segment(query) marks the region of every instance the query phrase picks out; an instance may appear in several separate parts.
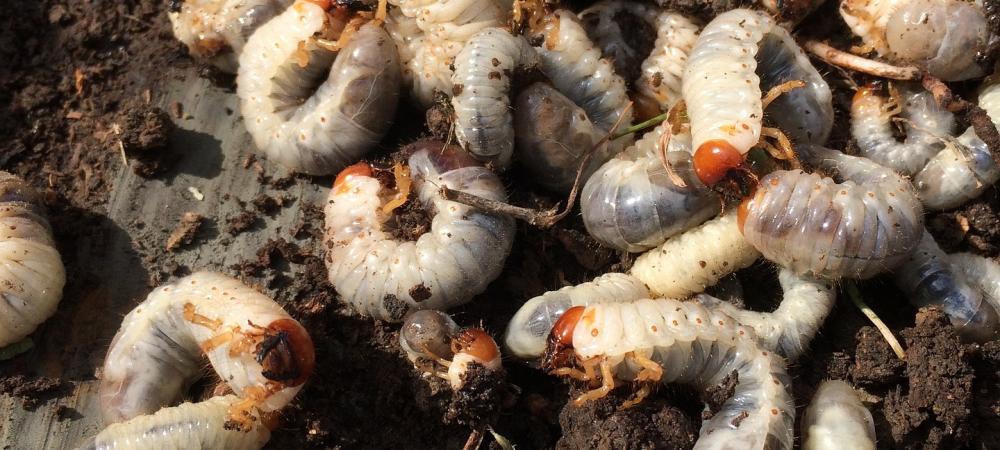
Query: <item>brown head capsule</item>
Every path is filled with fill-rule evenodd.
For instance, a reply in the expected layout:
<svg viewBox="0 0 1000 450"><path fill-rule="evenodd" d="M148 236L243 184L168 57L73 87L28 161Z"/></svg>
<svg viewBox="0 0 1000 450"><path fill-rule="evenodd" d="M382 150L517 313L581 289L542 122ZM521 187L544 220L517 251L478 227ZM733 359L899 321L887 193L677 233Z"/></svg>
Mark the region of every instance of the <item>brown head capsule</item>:
<svg viewBox="0 0 1000 450"><path fill-rule="evenodd" d="M564 365L565 356L563 356L567 350L571 350L573 346L572 341L574 331L576 326L580 321L585 310L585 306L574 306L565 311L561 317L555 322L549 335L545 351L541 365L542 368L551 369Z"/></svg>
<svg viewBox="0 0 1000 450"><path fill-rule="evenodd" d="M501 361L499 349L494 340L481 328L468 328L460 331L452 340L452 349L455 354L453 359L449 366L447 376L450 384L455 391L460 390L464 384L463 379L468 371L469 364L476 363L491 371L498 371L501 367Z"/></svg>
<svg viewBox="0 0 1000 450"><path fill-rule="evenodd" d="M724 140L710 140L699 146L693 156L693 165L697 176L705 185L710 186L724 179L730 170L738 167L743 163L744 157L734 146Z"/></svg>
<svg viewBox="0 0 1000 450"><path fill-rule="evenodd" d="M310 336L298 322L291 319L281 319L271 323L267 328L265 338L259 342L255 352L257 361L262 367L262 374L268 379L280 382L287 386L295 386L300 385L308 379L314 369L315 361L314 347Z"/></svg>

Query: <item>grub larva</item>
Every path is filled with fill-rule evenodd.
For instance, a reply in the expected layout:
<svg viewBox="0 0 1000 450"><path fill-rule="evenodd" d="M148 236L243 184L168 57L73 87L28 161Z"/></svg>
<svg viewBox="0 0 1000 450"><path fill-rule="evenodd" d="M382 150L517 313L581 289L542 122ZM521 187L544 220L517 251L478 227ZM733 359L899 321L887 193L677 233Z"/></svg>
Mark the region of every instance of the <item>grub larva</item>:
<svg viewBox="0 0 1000 450"><path fill-rule="evenodd" d="M786 269L780 269L777 277L783 293L781 301L777 309L771 312L757 312L743 309L705 294L694 297L711 309L716 309L733 318L743 325L753 329L762 348L775 351L792 361L804 352L834 306L836 295L831 282L794 274Z"/></svg>
<svg viewBox="0 0 1000 450"><path fill-rule="evenodd" d="M563 314L568 309L575 306L585 306L598 303L632 301L649 297L649 291L641 281L629 275L620 273L607 273L587 282L544 293L525 302L509 322L505 337L505 346L514 356L525 359L537 359L543 355L547 338L554 324Z"/></svg>
<svg viewBox="0 0 1000 450"><path fill-rule="evenodd" d="M102 412L106 423L110 424L153 413L180 400L188 386L201 376L205 357L219 376L241 400L229 406L224 418L233 427L250 429L258 412L278 411L291 401L311 374L314 364L314 349L308 332L271 299L229 276L212 272L197 272L191 275L159 287L126 316L108 351L103 367L99 392ZM162 419L148 419L155 423ZM169 414L180 414L184 409Z"/></svg>
<svg viewBox="0 0 1000 450"><path fill-rule="evenodd" d="M930 159L938 153L943 147L941 136L951 136L955 123L953 114L938 106L930 93L922 89L914 89L908 86L903 86L900 91L900 105L891 104L877 93L877 86L869 85L858 89L852 101L851 114L851 131L859 150L859 154L875 162L906 175L912 175L921 171ZM900 142L894 137L891 110L894 106L902 109L903 117L907 120L905 142Z"/></svg>
<svg viewBox="0 0 1000 450"><path fill-rule="evenodd" d="M607 133L593 124L587 116L585 111L549 84L539 82L531 85L518 94L513 111L517 158L523 167L532 173L534 180L544 187L556 192L569 192L574 185L582 159L590 152L591 156L581 175L581 182L586 182L599 167L610 158L616 147L606 142L597 147Z"/></svg>
<svg viewBox="0 0 1000 450"><path fill-rule="evenodd" d="M492 372L500 370L502 365L500 351L494 340L482 328L468 328L462 329L445 313L434 310L419 310L407 316L400 332L400 344L404 351L417 368L427 373L446 379L454 391L462 389L469 370L469 365L475 363Z"/></svg>
<svg viewBox="0 0 1000 450"><path fill-rule="evenodd" d="M686 16L668 11L663 11L656 15L655 24L657 35L653 50L641 64L641 74L635 84L636 96L636 108L640 116L650 117L670 109L681 97L681 81L688 57L697 39L700 25Z"/></svg>
<svg viewBox="0 0 1000 450"><path fill-rule="evenodd" d="M951 264L953 269L963 274L970 283L983 294L984 298L1000 314L1000 264L989 258L969 253L956 253L947 255L947 259Z"/></svg>
<svg viewBox="0 0 1000 450"><path fill-rule="evenodd" d="M581 193L581 213L589 234L603 244L618 249L633 252L643 251L658 245L668 238L702 223L718 213L721 203L719 197L699 180L693 167L688 135L672 136L664 156L670 167L669 171L657 151L661 138L669 124L664 123L638 141L634 145L602 165L587 181Z"/></svg>
<svg viewBox="0 0 1000 450"><path fill-rule="evenodd" d="M895 172L863 158L850 156L837 151L814 146L798 146L800 156L822 168L836 171L845 182L839 184L830 178L798 170L773 172L761 179L755 193L743 201L739 209L739 227L745 239L768 259L801 275L811 275L826 279L852 278L865 279L892 269L905 259L917 244L924 230L922 206L911 184Z"/></svg>
<svg viewBox="0 0 1000 450"><path fill-rule="evenodd" d="M172 25L174 36L188 47L190 54L195 57L207 60L225 72L233 73L237 71L239 55L252 33L259 27L285 10L295 0L183 0L177 9L168 14Z"/></svg>
<svg viewBox="0 0 1000 450"><path fill-rule="evenodd" d="M658 15L658 8L649 4L624 0L601 0L582 10L578 15L587 35L600 50L602 55L612 63L616 73L629 81L637 80L642 62L650 51L643 48L646 43L645 35L648 30L643 27L655 28L653 18Z"/></svg>
<svg viewBox="0 0 1000 450"><path fill-rule="evenodd" d="M715 284L722 278L755 262L761 255L752 245L743 238L739 231L736 210L729 212L667 240L661 245L648 251L637 258L629 273L645 283L654 295L675 298L685 298L693 294L704 292L707 287Z"/></svg>
<svg viewBox="0 0 1000 450"><path fill-rule="evenodd" d="M502 28L487 28L472 36L455 59L451 105L455 113L455 135L458 142L477 159L494 163L500 167L508 167L514 148L514 133L510 94L511 76L515 70L528 70L538 65L538 54L524 37L512 35Z"/></svg>
<svg viewBox="0 0 1000 450"><path fill-rule="evenodd" d="M855 34L862 38L867 50L873 50L892 61L917 65L945 81L957 81L984 76L983 68L977 63L977 55L985 49L990 36L989 27L981 6L975 3L955 0L842 0L840 8L841 16Z"/></svg>
<svg viewBox="0 0 1000 450"><path fill-rule="evenodd" d="M403 78L413 98L424 107L432 105L437 93L452 95L452 70L450 66L456 61L456 57L472 36L486 28L503 26L509 18L512 4L509 0L390 0L390 4L397 6L390 13L387 28L400 49L403 68Z"/></svg>
<svg viewBox="0 0 1000 450"><path fill-rule="evenodd" d="M871 414L861 402L855 390L845 382L837 380L826 380L819 386L802 419L803 450L838 450L842 449L859 450L876 450L876 440L874 422Z"/></svg>
<svg viewBox="0 0 1000 450"><path fill-rule="evenodd" d="M970 127L954 141L949 141L945 147L927 163L923 170L914 177L913 182L922 200L927 208L937 210L954 208L977 197L1000 178L1000 171L990 149L975 133L974 129ZM996 126L1000 121L1000 84L992 77L984 81L979 93L978 104L989 116Z"/></svg>
<svg viewBox="0 0 1000 450"><path fill-rule="evenodd" d="M537 48L542 70L555 88L579 105L598 128L609 131L616 126L627 127L632 123L632 112L626 108L629 102L625 81L615 71L611 62L601 56L601 52L588 37L578 18L568 10L557 10L546 17L542 29L537 31L544 39L543 43ZM626 138L621 145L631 142Z"/></svg>
<svg viewBox="0 0 1000 450"><path fill-rule="evenodd" d="M745 9L735 9L719 15L703 29L690 53L683 77L682 92L690 119L695 166L704 184L713 184L725 177L729 170L742 164L744 155L760 140L763 116L762 91L792 80L801 80L806 86L783 93L767 107L769 116L783 132L799 142L823 143L829 135L833 122L832 94L827 84L786 30L764 13Z"/></svg>
<svg viewBox="0 0 1000 450"><path fill-rule="evenodd" d="M511 217L494 215L442 197L440 187L444 186L496 201L506 201L506 196L501 180L492 172L478 163L459 147L435 141L417 141L404 150L408 155L409 176L402 176L402 165L397 170L397 188L412 179L413 198L434 215L429 230L414 241L404 241L393 238L385 223L392 215L392 209L406 199L406 193L392 195L392 190L384 188L367 163L360 163L343 170L332 187L325 210L325 232L326 260L330 279L341 299L363 315L398 323L410 309L445 309L468 302L498 276L511 249L515 228Z"/></svg>
<svg viewBox="0 0 1000 450"><path fill-rule="evenodd" d="M400 87L400 71L396 46L376 20L363 24L329 15L323 7L306 0L300 1L257 30L249 40L240 58L237 88L247 129L259 150L275 161L291 169L315 175L333 174L357 160L380 141L391 125L395 114ZM313 34L324 36L341 28L338 39L347 41L338 52L331 51L330 45Z"/></svg>
<svg viewBox="0 0 1000 450"><path fill-rule="evenodd" d="M963 337L975 341L985 341L995 336L1000 325L995 308L990 302L984 300L984 291L973 284L977 283L982 284L995 281L982 276L984 271L974 270L963 270L951 263L949 257L943 252L930 234L925 231L917 247L893 272L893 277L896 284L906 295L910 302L918 307L933 305L940 307ZM975 278L967 277L967 273L975 276Z"/></svg>
<svg viewBox="0 0 1000 450"><path fill-rule="evenodd" d="M184 403L173 407L163 408L152 414L139 416L124 422L111 424L102 431L79 446L77 450L178 450L195 448L209 450L256 450L262 448L270 437L270 431L257 412L249 412L253 418L248 429L241 430L226 426L228 410L237 406L244 400L234 395L214 397L199 403Z"/></svg>
<svg viewBox="0 0 1000 450"><path fill-rule="evenodd" d="M793 448L794 403L788 391L790 382L782 358L759 347L751 329L740 325L734 319L696 303L665 299L641 299L633 302L596 304L568 309L553 327L543 366L553 374L601 384L598 388L588 391L573 401L577 405L603 397L620 383L637 382L640 387L635 398L626 402L625 407L638 403L649 393L653 383L686 383L701 388L714 386L735 371L739 377L733 394L711 418L703 422L696 449L728 449L738 442L738 447L748 449Z"/></svg>
<svg viewBox="0 0 1000 450"><path fill-rule="evenodd" d="M29 335L42 323L54 314L61 299L66 279L65 270L49 224L44 215L41 195L23 180L9 173L0 171L0 348L17 342Z"/></svg>

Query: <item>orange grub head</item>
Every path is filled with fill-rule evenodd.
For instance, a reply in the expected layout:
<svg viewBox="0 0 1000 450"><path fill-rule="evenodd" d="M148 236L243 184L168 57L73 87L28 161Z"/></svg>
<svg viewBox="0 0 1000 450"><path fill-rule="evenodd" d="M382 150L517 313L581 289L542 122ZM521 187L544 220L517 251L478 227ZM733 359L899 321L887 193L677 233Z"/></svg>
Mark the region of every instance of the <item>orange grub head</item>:
<svg viewBox="0 0 1000 450"><path fill-rule="evenodd" d="M735 147L723 140L710 140L700 145L693 155L693 164L697 177L706 185L711 186L724 179L730 170L738 167L743 163L744 157Z"/></svg>

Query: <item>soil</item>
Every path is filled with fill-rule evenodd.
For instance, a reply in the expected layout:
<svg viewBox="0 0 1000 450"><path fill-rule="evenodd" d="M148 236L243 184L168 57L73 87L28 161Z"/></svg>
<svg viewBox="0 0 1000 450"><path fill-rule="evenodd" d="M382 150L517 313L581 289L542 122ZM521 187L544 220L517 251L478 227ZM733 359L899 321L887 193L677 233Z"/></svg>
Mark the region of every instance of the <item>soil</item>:
<svg viewBox="0 0 1000 450"><path fill-rule="evenodd" d="M468 391L455 395L437 381L415 372L398 347L398 326L361 318L337 301L335 289L328 284L320 241L323 227L322 203L293 197L288 190L300 185L329 185L329 180L290 174L252 156L223 162L250 175L258 185L256 193L204 199L226 207L227 213L183 222L177 252L168 252L165 245L180 215L171 216L171 225L157 227L150 216L120 226L108 218L108 205L126 164L148 186L173 181L184 146L167 144L191 137L173 126L193 119L185 104L154 105L168 84L198 72L219 89L232 91L232 77L199 66L172 37L163 0L6 0L0 3L0 150L0 169L12 171L44 191L49 215L69 276L61 312L35 335L55 334L78 313L99 324L86 340L73 343L83 354L37 355L53 346L41 346L0 364L0 393L16 397L27 410L51 406L55 417L66 424L85 419L80 411L57 402L73 397L80 386L94 383L95 371L122 315L156 285L199 269L201 261L189 257L190 249L205 245L220 253L243 236L271 232L246 259L220 268L273 295L310 330L318 352L316 374L284 414L283 424L274 434L268 448L463 448L474 426L486 423L520 448L691 448L697 436L705 402L716 406L731 390L731 382L704 392L673 386L659 388L638 407L623 410L616 407L633 395L630 387L617 390L602 400L576 408L567 402L581 390L515 361L505 361L506 382L478 377ZM976 345L961 343L936 311L915 311L885 278L858 283L864 298L902 341L909 355L901 362L864 316L848 302L840 301L807 354L789 368L799 415L822 379L845 379L864 390L882 448L997 448L1000 426L1000 341ZM474 302L451 312L461 325L481 325L497 337L524 299L607 272L627 270L633 258L600 247L587 235L577 213L543 232L519 222L515 246L502 275ZM956 210L928 216L929 228L948 251L970 251L992 257L1000 255L1000 192L991 188L980 198ZM79 248L82 239L96 239L107 253L123 252L132 270L119 276L140 277L143 288L121 294L133 302L123 310L105 310L92 267L103 263ZM774 308L774 268L761 262L741 273L749 308ZM529 177L515 171L505 175L512 203L544 209L564 200L538 189ZM423 114L403 107L394 133L374 158L389 161L393 149L424 134ZM839 119L851 95L841 73L821 65L834 87ZM429 219L409 204L397 229L409 232ZM843 40L845 31L816 18L802 29ZM703 14L736 2L680 2ZM437 135L446 130L447 114L437 110L428 114ZM273 219L293 209L298 216L293 225L272 229ZM838 126L831 141L841 148L851 148L844 126ZM482 448L500 448L487 431ZM832 17L835 1L813 17ZM43 368L34 364L42 358L53 363ZM97 305L93 311L75 305Z"/></svg>

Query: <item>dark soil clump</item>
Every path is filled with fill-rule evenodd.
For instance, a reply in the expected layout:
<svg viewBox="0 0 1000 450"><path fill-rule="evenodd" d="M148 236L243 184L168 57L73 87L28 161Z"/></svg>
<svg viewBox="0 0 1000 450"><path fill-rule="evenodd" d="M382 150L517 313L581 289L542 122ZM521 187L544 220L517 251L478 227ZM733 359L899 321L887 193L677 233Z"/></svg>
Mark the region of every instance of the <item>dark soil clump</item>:
<svg viewBox="0 0 1000 450"><path fill-rule="evenodd" d="M885 415L892 427L892 439L898 445L908 448L953 448L968 445L974 431L970 422L973 403L973 372L968 354L945 316L939 310L923 310L918 314L916 326L902 331L908 354L906 372L910 382L907 391L899 387L889 393L885 400Z"/></svg>
<svg viewBox="0 0 1000 450"><path fill-rule="evenodd" d="M591 449L600 450L623 449L684 449L693 447L697 434L698 424L693 422L685 413L660 396L653 396L637 406L621 410L620 405L631 397L628 389L617 389L604 398L578 407L568 403L558 418L564 434L556 445L556 449ZM583 390L574 389L570 391L571 398L581 394Z"/></svg>

